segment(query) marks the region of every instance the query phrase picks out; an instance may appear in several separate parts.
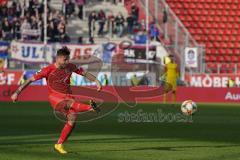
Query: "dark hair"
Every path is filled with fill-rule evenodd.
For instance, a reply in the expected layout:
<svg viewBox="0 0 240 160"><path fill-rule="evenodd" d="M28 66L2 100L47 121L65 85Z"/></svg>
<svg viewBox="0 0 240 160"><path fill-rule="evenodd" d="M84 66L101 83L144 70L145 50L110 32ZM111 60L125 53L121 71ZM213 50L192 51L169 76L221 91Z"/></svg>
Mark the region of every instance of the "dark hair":
<svg viewBox="0 0 240 160"><path fill-rule="evenodd" d="M70 54L70 50L65 46L63 47L57 51L57 56L69 56Z"/></svg>

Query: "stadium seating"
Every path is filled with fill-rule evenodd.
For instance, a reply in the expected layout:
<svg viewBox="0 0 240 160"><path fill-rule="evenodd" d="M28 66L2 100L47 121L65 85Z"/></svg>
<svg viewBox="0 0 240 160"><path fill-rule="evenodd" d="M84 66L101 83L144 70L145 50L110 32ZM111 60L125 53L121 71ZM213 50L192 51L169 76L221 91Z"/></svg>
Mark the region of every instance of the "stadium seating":
<svg viewBox="0 0 240 160"><path fill-rule="evenodd" d="M220 73L233 73L235 66L240 70L240 8L240 4L238 0L167 0L167 2L171 8L176 14L186 27L193 36L200 44L204 44L206 47L206 54L205 59L207 63L207 68L213 72L217 72L217 67L221 65Z"/></svg>

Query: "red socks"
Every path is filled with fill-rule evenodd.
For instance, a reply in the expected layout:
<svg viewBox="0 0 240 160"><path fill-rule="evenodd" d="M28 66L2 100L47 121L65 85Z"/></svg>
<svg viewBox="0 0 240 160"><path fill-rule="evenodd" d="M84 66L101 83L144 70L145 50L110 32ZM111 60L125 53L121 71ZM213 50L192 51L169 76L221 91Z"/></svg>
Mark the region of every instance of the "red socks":
<svg viewBox="0 0 240 160"><path fill-rule="evenodd" d="M74 127L67 122L62 130L61 135L60 133L60 137L57 143L57 144L61 144L64 143L70 134L73 128Z"/></svg>
<svg viewBox="0 0 240 160"><path fill-rule="evenodd" d="M88 105L81 103L73 102L72 107L69 109L74 111L72 112L78 113L79 112L83 112L91 110L93 108L89 105Z"/></svg>

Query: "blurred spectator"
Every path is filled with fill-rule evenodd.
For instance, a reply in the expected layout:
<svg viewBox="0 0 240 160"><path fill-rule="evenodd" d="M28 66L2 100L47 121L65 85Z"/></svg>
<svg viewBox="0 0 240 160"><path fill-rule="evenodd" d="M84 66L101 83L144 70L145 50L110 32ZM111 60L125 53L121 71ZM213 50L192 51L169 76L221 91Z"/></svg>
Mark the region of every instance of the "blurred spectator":
<svg viewBox="0 0 240 160"><path fill-rule="evenodd" d="M100 10L98 14L98 20L99 26L98 35L103 35L104 28L105 24L106 18L105 14L103 10Z"/></svg>
<svg viewBox="0 0 240 160"><path fill-rule="evenodd" d="M53 22L49 22L51 23L49 24L47 30L47 34L49 38L50 43L51 42L55 42L56 41L55 36L56 34L57 36L57 31L54 27L54 26Z"/></svg>
<svg viewBox="0 0 240 160"><path fill-rule="evenodd" d="M70 0L63 0L62 9L62 11L65 16L66 18L67 16L66 10L67 4L68 4Z"/></svg>
<svg viewBox="0 0 240 160"><path fill-rule="evenodd" d="M21 38L23 39L27 39L29 37L24 33L27 33L25 32L31 29L31 28L30 24L27 19L26 17L23 21L22 25L21 26L20 30L22 34Z"/></svg>
<svg viewBox="0 0 240 160"><path fill-rule="evenodd" d="M139 31L141 32L137 32L139 33L134 36L134 40L135 44L146 44L147 39L147 35L145 31Z"/></svg>
<svg viewBox="0 0 240 160"><path fill-rule="evenodd" d="M65 43L70 42L70 37L66 34L66 30L64 21L61 21L58 25L58 31L59 35L60 39L59 37L59 42L61 42Z"/></svg>
<svg viewBox="0 0 240 160"><path fill-rule="evenodd" d="M146 31L146 24L144 19L143 18L139 24L139 30L142 31Z"/></svg>
<svg viewBox="0 0 240 160"><path fill-rule="evenodd" d="M112 12L110 12L107 18L107 30L111 37L112 37L115 26L114 24L115 18Z"/></svg>
<svg viewBox="0 0 240 160"><path fill-rule="evenodd" d="M78 44L83 44L83 37L81 35L78 39Z"/></svg>
<svg viewBox="0 0 240 160"><path fill-rule="evenodd" d="M18 0L17 2L13 2L15 3L13 4L15 8L16 12L16 16L19 18L20 17L22 12L22 8L20 3Z"/></svg>
<svg viewBox="0 0 240 160"><path fill-rule="evenodd" d="M41 5L39 4L37 0L29 0L29 3L28 12L30 15L31 16L36 16L36 14L39 14L39 10Z"/></svg>
<svg viewBox="0 0 240 160"><path fill-rule="evenodd" d="M91 12L88 18L88 22L89 36L89 42L93 44L94 42L94 38L93 40L95 28L95 22L97 19L96 12L94 11L92 12Z"/></svg>
<svg viewBox="0 0 240 160"><path fill-rule="evenodd" d="M236 87L236 85L235 81L231 78L229 78L227 82L227 86L228 88L235 87Z"/></svg>
<svg viewBox="0 0 240 160"><path fill-rule="evenodd" d="M82 21L83 17L83 8L85 4L85 0L76 0L76 4L77 4L79 11L78 16Z"/></svg>
<svg viewBox="0 0 240 160"><path fill-rule="evenodd" d="M65 11L66 13L65 14L67 18L72 16L74 14L75 10L75 4L71 1L73 0L65 0Z"/></svg>
<svg viewBox="0 0 240 160"><path fill-rule="evenodd" d="M2 35L4 40L11 40L13 36L13 32L12 27L9 23L7 18L4 18L2 26Z"/></svg>
<svg viewBox="0 0 240 160"><path fill-rule="evenodd" d="M132 3L131 9L131 13L132 15L134 20L134 24L137 24L139 16L139 9L135 3Z"/></svg>
<svg viewBox="0 0 240 160"><path fill-rule="evenodd" d="M108 86L109 85L109 81L107 75L108 74L104 74L103 85L104 86Z"/></svg>
<svg viewBox="0 0 240 160"><path fill-rule="evenodd" d="M60 22L57 27L59 36L59 40L60 42L64 42L65 40L65 26L63 22Z"/></svg>
<svg viewBox="0 0 240 160"><path fill-rule="evenodd" d="M133 34L134 20L133 16L130 14L127 18L127 28L128 34Z"/></svg>
<svg viewBox="0 0 240 160"><path fill-rule="evenodd" d="M136 75L137 74L134 74L131 78L131 85L134 86L138 86L140 81L140 79L139 81Z"/></svg>
<svg viewBox="0 0 240 160"><path fill-rule="evenodd" d="M40 21L37 21L36 17L35 16L31 16L30 23L31 29L35 29L36 30L40 28L38 27L40 27L38 22Z"/></svg>
<svg viewBox="0 0 240 160"><path fill-rule="evenodd" d="M20 20L16 17L14 17L13 20L12 24L13 30L13 38L16 39L20 39L21 37L20 32L21 24Z"/></svg>
<svg viewBox="0 0 240 160"><path fill-rule="evenodd" d="M28 79L26 74L24 74L20 80L20 85L21 85Z"/></svg>
<svg viewBox="0 0 240 160"><path fill-rule="evenodd" d="M124 22L125 20L122 14L120 13L119 12L115 19L116 29L116 30L118 37L122 37L123 33L124 26Z"/></svg>
<svg viewBox="0 0 240 160"><path fill-rule="evenodd" d="M156 41L160 42L159 35L160 35L159 30L154 22L150 25L150 39Z"/></svg>
<svg viewBox="0 0 240 160"><path fill-rule="evenodd" d="M167 23L168 19L168 15L167 10L165 7L163 10L163 16L162 20L163 18L163 23Z"/></svg>

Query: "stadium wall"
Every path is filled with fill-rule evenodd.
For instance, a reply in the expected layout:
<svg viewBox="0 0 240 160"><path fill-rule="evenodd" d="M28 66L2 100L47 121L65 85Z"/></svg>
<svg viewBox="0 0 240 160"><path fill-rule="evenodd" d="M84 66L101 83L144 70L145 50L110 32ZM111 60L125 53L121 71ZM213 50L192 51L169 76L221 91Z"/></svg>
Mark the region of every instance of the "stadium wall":
<svg viewBox="0 0 240 160"><path fill-rule="evenodd" d="M89 99L94 98L100 101L111 102L158 102L162 102L162 96L161 89L156 87L149 87L145 86L137 87L118 87L108 86L103 88L102 92L97 92L95 87L73 87L73 90L77 98L84 101ZM187 87L178 87L177 96L177 101L180 102L189 99L193 100L197 102L206 103L240 103L240 92L239 88L209 88ZM46 86L30 86L19 96L19 101L48 101L48 92ZM10 100L10 95L16 90L17 86L13 85L7 85L3 86L0 86L0 101L4 101L9 102ZM85 96L79 96L83 94Z"/></svg>

